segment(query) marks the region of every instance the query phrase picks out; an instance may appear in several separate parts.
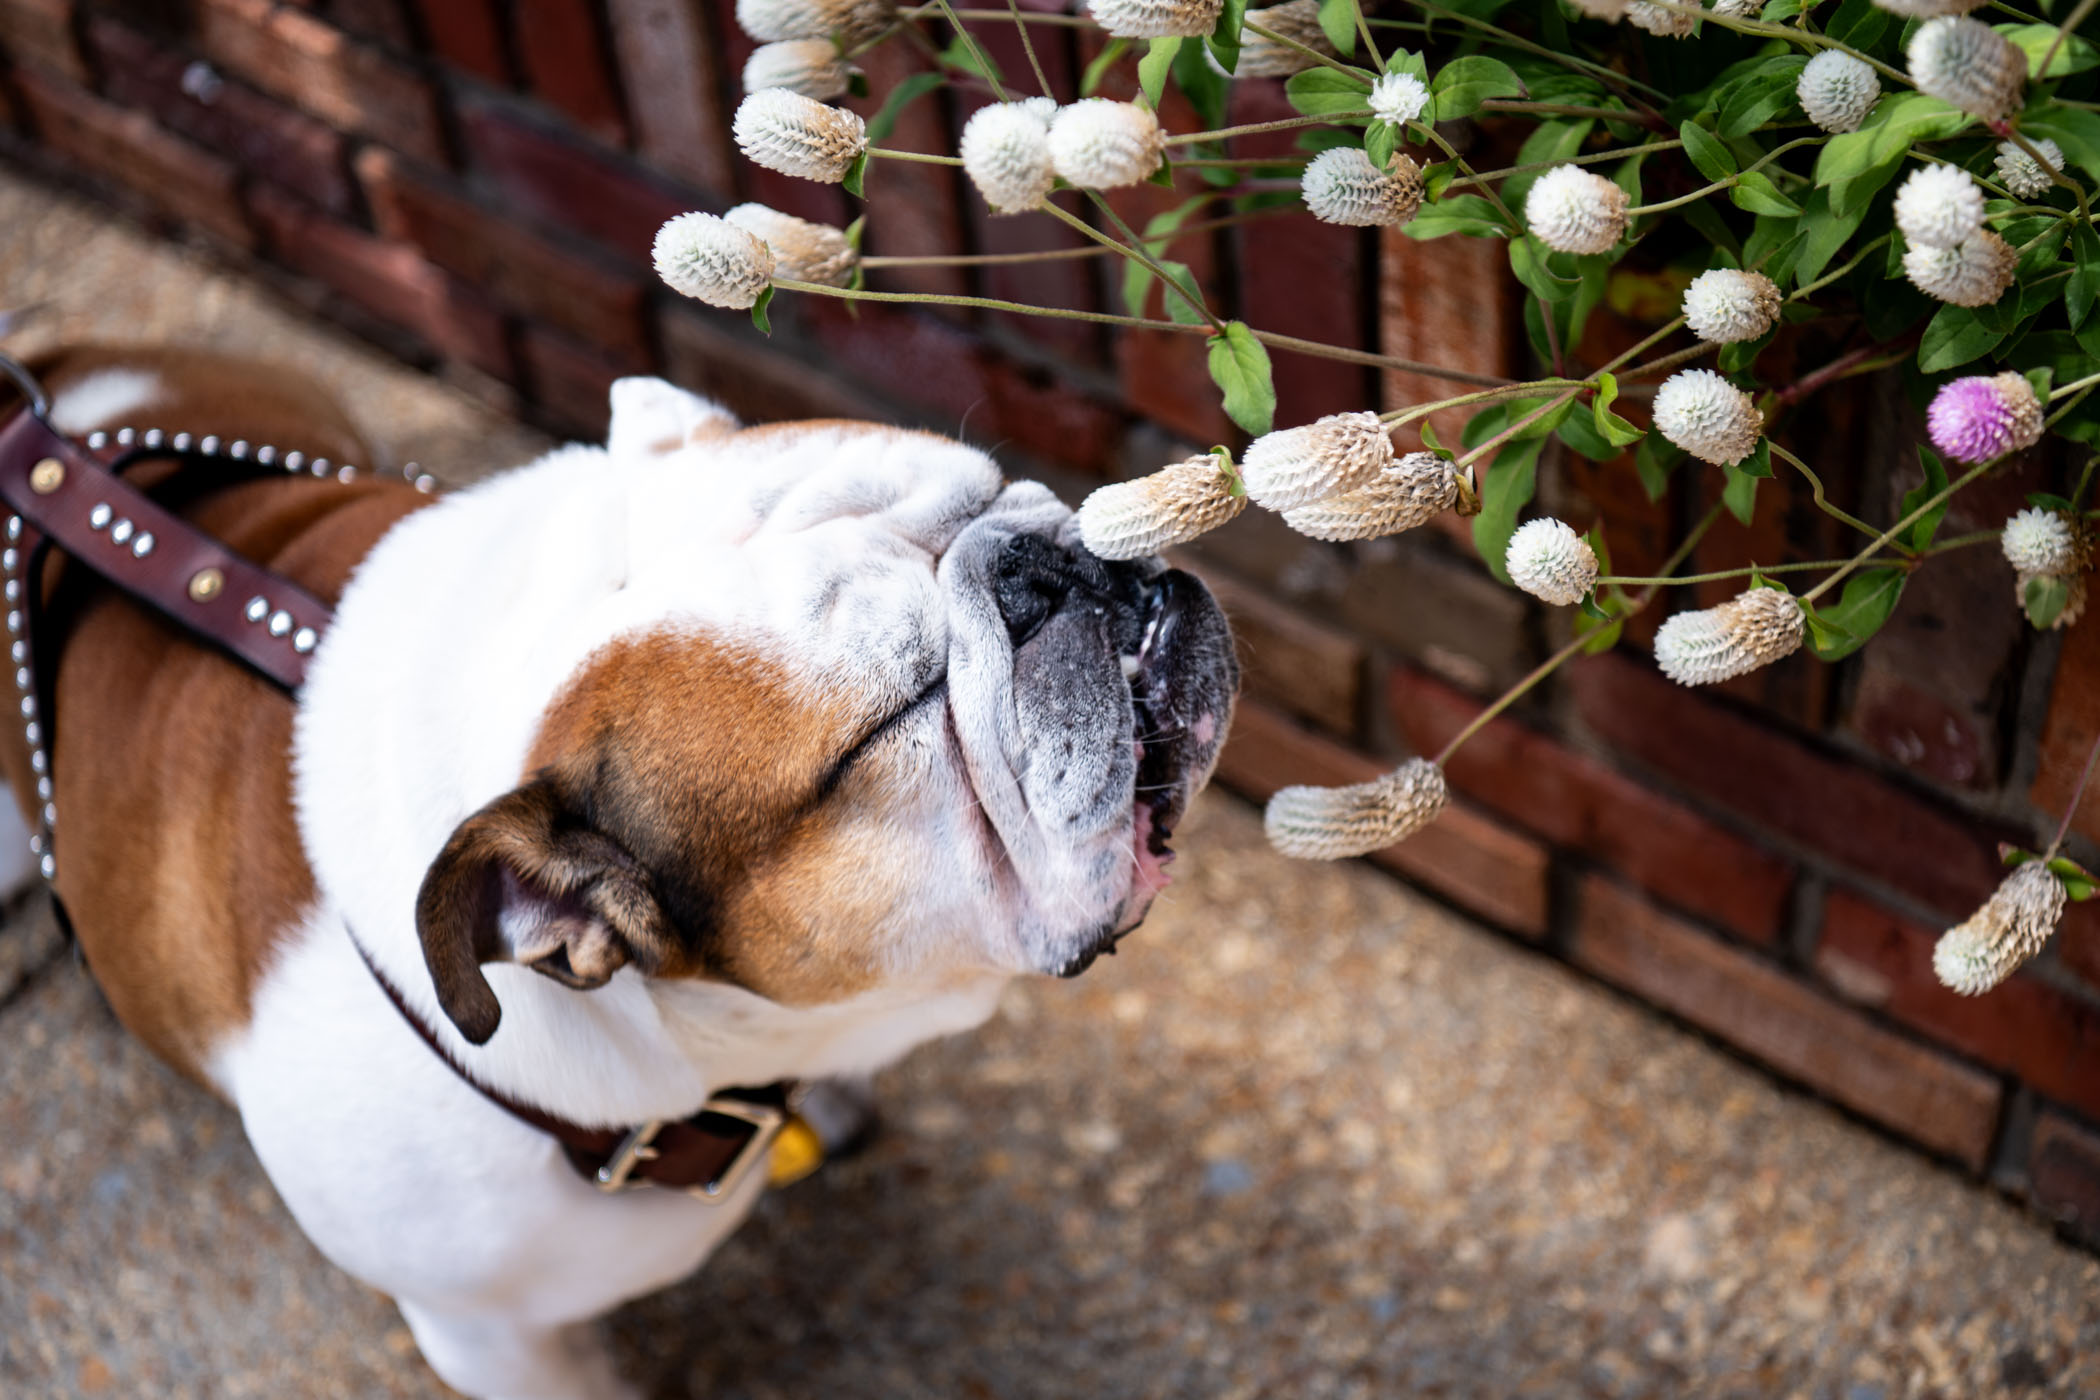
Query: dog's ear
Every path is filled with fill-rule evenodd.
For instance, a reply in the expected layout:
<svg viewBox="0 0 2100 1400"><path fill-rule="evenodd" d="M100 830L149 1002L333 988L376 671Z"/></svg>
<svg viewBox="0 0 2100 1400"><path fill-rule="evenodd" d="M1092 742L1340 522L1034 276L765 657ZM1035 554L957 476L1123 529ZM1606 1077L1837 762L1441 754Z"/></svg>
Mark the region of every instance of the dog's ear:
<svg viewBox="0 0 2100 1400"><path fill-rule="evenodd" d="M639 458L669 454L696 440L734 432L739 425L735 417L720 405L654 377L632 376L616 380L611 387L607 450L616 458Z"/></svg>
<svg viewBox="0 0 2100 1400"><path fill-rule="evenodd" d="M516 961L575 990L602 987L622 965L653 973L672 949L670 933L645 871L618 843L565 811L552 783L542 777L498 798L460 824L427 872L418 894L416 917L422 949L443 1010L469 1042L482 1045L495 1033L502 1009L480 968L485 962Z"/></svg>

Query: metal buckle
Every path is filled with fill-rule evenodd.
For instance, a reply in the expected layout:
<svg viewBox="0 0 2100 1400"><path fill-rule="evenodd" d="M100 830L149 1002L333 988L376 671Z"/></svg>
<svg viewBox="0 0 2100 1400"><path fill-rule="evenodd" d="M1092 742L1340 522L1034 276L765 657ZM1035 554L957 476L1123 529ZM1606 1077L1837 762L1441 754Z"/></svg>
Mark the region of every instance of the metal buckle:
<svg viewBox="0 0 2100 1400"><path fill-rule="evenodd" d="M754 1130L713 1182L680 1189L706 1204L718 1204L730 1196L764 1158L789 1117L783 1109L726 1097L708 1099L701 1110L748 1124ZM664 1126L664 1120L651 1120L636 1127L625 1137L610 1159L595 1173L595 1183L602 1192L611 1193L656 1184L647 1180L629 1181L637 1166L660 1155L651 1144Z"/></svg>

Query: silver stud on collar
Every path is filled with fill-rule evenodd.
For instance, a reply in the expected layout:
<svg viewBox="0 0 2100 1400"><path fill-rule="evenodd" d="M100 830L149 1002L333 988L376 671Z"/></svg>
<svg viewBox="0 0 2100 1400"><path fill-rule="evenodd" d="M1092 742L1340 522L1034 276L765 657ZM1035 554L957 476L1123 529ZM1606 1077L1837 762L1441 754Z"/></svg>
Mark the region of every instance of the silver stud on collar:
<svg viewBox="0 0 2100 1400"><path fill-rule="evenodd" d="M105 449L109 442L109 436L107 432L98 430L89 434L86 440L86 446L93 451L100 451Z"/></svg>
<svg viewBox="0 0 2100 1400"><path fill-rule="evenodd" d="M31 764L33 771L39 774L45 773L47 768L47 761L41 749L36 749L31 752Z"/></svg>
<svg viewBox="0 0 2100 1400"><path fill-rule="evenodd" d="M306 459L302 452L295 450L286 453L283 463L285 470L289 472L297 472L304 467Z"/></svg>
<svg viewBox="0 0 2100 1400"><path fill-rule="evenodd" d="M358 474L357 467L346 465L339 468L336 475L339 482L348 483L355 479Z"/></svg>
<svg viewBox="0 0 2100 1400"><path fill-rule="evenodd" d="M277 458L277 449L272 445L265 445L258 448L255 453L256 460L263 465L275 465Z"/></svg>
<svg viewBox="0 0 2100 1400"><path fill-rule="evenodd" d="M143 559L153 551L156 543L155 537L149 532L142 532L132 541L131 550L135 558Z"/></svg>
<svg viewBox="0 0 2100 1400"><path fill-rule="evenodd" d="M193 443L192 435L187 432L177 432L171 441L171 446L179 451L189 451Z"/></svg>
<svg viewBox="0 0 2100 1400"><path fill-rule="evenodd" d="M267 630L273 637L284 637L293 630L294 620L288 612L280 609L269 615Z"/></svg>
<svg viewBox="0 0 2100 1400"><path fill-rule="evenodd" d="M19 540L23 528L21 516L17 515L9 515L6 529L6 536L9 541Z"/></svg>
<svg viewBox="0 0 2100 1400"><path fill-rule="evenodd" d="M135 444L136 434L132 428L126 427L118 430L115 440L119 446L129 447Z"/></svg>
<svg viewBox="0 0 2100 1400"><path fill-rule="evenodd" d="M325 456L312 459L310 466L311 474L316 477L321 477L327 475L331 465L330 461Z"/></svg>
<svg viewBox="0 0 2100 1400"><path fill-rule="evenodd" d="M250 446L246 440L237 438L227 449L228 454L237 459L245 460L249 454Z"/></svg>
<svg viewBox="0 0 2100 1400"><path fill-rule="evenodd" d="M100 530L109 525L114 513L111 507L106 502L99 502L91 508L88 518L91 529Z"/></svg>
<svg viewBox="0 0 2100 1400"><path fill-rule="evenodd" d="M112 543L119 546L126 544L131 539L135 528L133 523L128 517L119 519L111 526L109 536Z"/></svg>
<svg viewBox="0 0 2100 1400"><path fill-rule="evenodd" d="M39 865L40 871L47 882L55 879L56 866L54 857L48 852L42 855Z"/></svg>
<svg viewBox="0 0 2100 1400"><path fill-rule="evenodd" d="M12 633L20 633L21 615L18 610L9 610L7 617L8 630Z"/></svg>
<svg viewBox="0 0 2100 1400"><path fill-rule="evenodd" d="M312 652L317 643L318 638L315 629L308 627L301 627L293 634L292 643L295 652L303 655Z"/></svg>
<svg viewBox="0 0 2100 1400"><path fill-rule="evenodd" d="M207 435L199 442L199 450L206 454L217 454L220 448L220 439L215 435Z"/></svg>
<svg viewBox="0 0 2100 1400"><path fill-rule="evenodd" d="M164 435L162 431L156 428L147 430L141 437L141 445L150 449L156 449L162 446L164 439Z"/></svg>
<svg viewBox="0 0 2100 1400"><path fill-rule="evenodd" d="M270 605L265 597L258 595L251 598L245 606L243 612L244 617L251 623L261 622L269 613Z"/></svg>

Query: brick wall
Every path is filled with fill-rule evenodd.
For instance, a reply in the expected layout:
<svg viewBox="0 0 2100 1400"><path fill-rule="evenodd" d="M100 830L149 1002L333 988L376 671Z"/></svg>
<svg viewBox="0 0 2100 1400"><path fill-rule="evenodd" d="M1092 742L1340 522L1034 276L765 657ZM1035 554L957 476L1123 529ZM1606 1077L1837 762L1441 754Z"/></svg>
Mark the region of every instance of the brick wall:
<svg viewBox="0 0 2100 1400"><path fill-rule="evenodd" d="M0 120L10 156L257 268L386 345L565 433L602 431L607 384L622 373L662 372L757 419L834 414L920 421L961 433L1075 493L1228 437L1193 338L1105 334L1074 324L782 297L772 338L661 290L647 268L651 236L669 214L752 199L833 223L853 216L841 191L769 175L737 160L726 133L748 44L713 0L0 0ZM1993 887L1995 841L2045 836L2100 725L2100 622L2038 638L2014 614L2010 571L1984 548L1933 562L1876 644L1836 669L1800 657L1706 695L1661 680L1636 642L1574 665L1463 748L1448 769L1457 799L1435 827L1375 861L1519 939L1617 986L1948 1162L2023 1193L2089 1240L2100 1240L2100 905L2074 907L2051 951L1988 998L1956 999L1930 977L1930 940ZM1189 549L1236 617L1249 694L1221 776L1255 798L1288 781L1352 781L1439 744L1554 645L1567 621L1488 578L1459 528L1340 548L1314 543L1255 513ZM1242 315L1265 327L1484 372L1524 371L1515 307L1495 246L1457 239L1422 244L1293 222L1231 229L1175 251ZM991 219L949 169L878 163L868 247L891 254L1067 247L1072 234L1043 220ZM1654 565L1717 484L1690 471L1651 505L1627 464L1581 473L1547 459L1541 504L1580 525L1606 512L1621 566ZM1916 422L1894 385L1878 384L1823 406L1805 427L1847 507L1887 518ZM1100 262L878 274L873 285L1113 306L1115 279ZM1280 422L1441 393L1425 378L1279 357ZM1750 526L1719 531L1698 557L1709 568L1827 554L1821 518L1775 481ZM2035 462L1962 497L1948 531L1993 526L2048 474ZM895 142L944 149L975 98L948 91L913 107ZM1066 31L1038 32L1043 61L1065 83L1087 57ZM1275 85L1243 83L1232 116L1250 122L1282 110ZM866 61L879 93L921 62L895 44ZM2087 796L2073 853L2095 856L2100 798ZM1600 318L1589 350L1639 330ZM1012 73L1026 63L997 32L990 47ZM1138 190L1121 212L1142 217L1158 192Z"/></svg>

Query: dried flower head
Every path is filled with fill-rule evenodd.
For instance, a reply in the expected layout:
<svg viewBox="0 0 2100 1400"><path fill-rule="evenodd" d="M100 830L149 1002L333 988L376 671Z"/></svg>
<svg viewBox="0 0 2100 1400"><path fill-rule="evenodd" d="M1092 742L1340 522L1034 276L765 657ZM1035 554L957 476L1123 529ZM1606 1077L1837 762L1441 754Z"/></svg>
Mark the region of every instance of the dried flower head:
<svg viewBox="0 0 2100 1400"><path fill-rule="evenodd" d="M1381 469L1367 484L1282 513L1290 527L1312 538L1334 542L1369 539L1398 533L1418 526L1451 507L1458 498L1458 475L1451 462L1433 453L1420 452L1403 455Z"/></svg>
<svg viewBox="0 0 2100 1400"><path fill-rule="evenodd" d="M1448 795L1443 773L1435 763L1417 757L1380 779L1347 787L1331 788L1292 785L1274 793L1265 810L1265 829L1271 845L1282 854L1299 858L1335 860L1366 854L1401 841L1432 821L1443 809Z"/></svg>
<svg viewBox="0 0 2100 1400"><path fill-rule="evenodd" d="M1715 0L1711 7L1713 13L1718 16L1733 18L1755 18L1761 10L1765 0Z"/></svg>
<svg viewBox="0 0 2100 1400"><path fill-rule="evenodd" d="M1994 232L1983 228L1954 250L1913 245L1904 254L1903 265L1906 276L1918 289L1940 301L1971 308L1996 302L2013 280L2017 265L2017 252Z"/></svg>
<svg viewBox="0 0 2100 1400"><path fill-rule="evenodd" d="M1191 37L1209 34L1215 28L1224 0L1089 0L1088 11L1094 22L1111 35L1126 38Z"/></svg>
<svg viewBox="0 0 2100 1400"><path fill-rule="evenodd" d="M1557 607L1577 604L1594 587L1599 571L1598 559L1589 544L1569 526L1554 518L1540 518L1527 522L1513 533L1506 548L1505 566L1512 581L1523 591Z"/></svg>
<svg viewBox="0 0 2100 1400"><path fill-rule="evenodd" d="M659 277L674 290L714 306L743 310L753 305L773 279L776 258L767 244L746 230L712 214L694 212L676 217L663 224L653 243L653 262Z"/></svg>
<svg viewBox="0 0 2100 1400"><path fill-rule="evenodd" d="M1969 376L1950 381L1938 391L1927 411L1929 436L1935 448L1954 462L1974 463L2034 446L2043 434L2043 407L2025 376L2013 370L1991 376Z"/></svg>
<svg viewBox="0 0 2100 1400"><path fill-rule="evenodd" d="M849 285L859 257L842 230L785 214L757 202L735 206L724 216L724 221L757 237L770 248L774 260L773 275L776 279L843 287Z"/></svg>
<svg viewBox="0 0 2100 1400"><path fill-rule="evenodd" d="M756 92L771 88L782 88L819 101L828 101L848 93L852 70L829 39L785 40L755 48L742 71L745 92Z"/></svg>
<svg viewBox="0 0 2100 1400"><path fill-rule="evenodd" d="M1981 229L1984 210L1983 193L1966 170L1951 165L1927 164L1916 167L1898 190L1894 205L1894 215L1898 228L1909 245L1946 249L1957 248Z"/></svg>
<svg viewBox="0 0 2100 1400"><path fill-rule="evenodd" d="M2041 860L2033 860L2016 868L1972 917L1944 933L1934 949L1933 970L1942 984L1962 995L1978 995L2001 983L2020 965L2037 954L2053 932L2066 903L2067 892L2061 880Z"/></svg>
<svg viewBox="0 0 2100 1400"><path fill-rule="evenodd" d="M733 137L746 158L767 169L824 183L840 183L868 145L863 120L857 115L778 87L748 94L740 105L733 120Z"/></svg>
<svg viewBox="0 0 2100 1400"><path fill-rule="evenodd" d="M1999 119L2021 107L2029 69L2025 53L1988 25L1971 17L1944 16L1927 21L1913 35L1908 50L1910 76L1920 91L1987 120Z"/></svg>
<svg viewBox="0 0 2100 1400"><path fill-rule="evenodd" d="M850 45L873 38L889 30L897 21L895 0L737 0L736 15L739 24L751 38L764 42L838 38Z"/></svg>
<svg viewBox="0 0 2100 1400"><path fill-rule="evenodd" d="M1048 140L1050 156L1056 173L1077 187L1095 189L1113 188L1141 183L1158 168L1164 153L1165 137L1153 112L1138 104L1091 97L1058 109L1051 123Z"/></svg>
<svg viewBox="0 0 2100 1400"><path fill-rule="evenodd" d="M1763 419L1750 396L1710 369L1686 369L1673 374L1658 390L1653 403L1653 423L1667 440L1704 461L1720 465L1735 465L1753 452L1762 433Z"/></svg>
<svg viewBox="0 0 2100 1400"><path fill-rule="evenodd" d="M1247 497L1231 495L1228 480L1215 456L1202 454L1169 466L1147 476L1098 488L1087 496L1077 514L1084 546L1099 558L1114 560L1137 559L1194 538L1230 521L1245 508Z"/></svg>
<svg viewBox="0 0 2100 1400"><path fill-rule="evenodd" d="M1854 56L1836 49L1826 49L1811 58L1798 77L1796 95L1807 117L1819 127L1834 134L1857 131L1881 95L1880 80L1872 67Z"/></svg>
<svg viewBox="0 0 2100 1400"><path fill-rule="evenodd" d="M1644 0L1632 0L1625 10L1626 23L1658 37L1671 38L1684 38L1690 36L1696 27L1697 14Z"/></svg>
<svg viewBox="0 0 2100 1400"><path fill-rule="evenodd" d="M995 214L1016 214L1035 208L1050 191L1057 176L1051 159L1048 136L1055 105L1049 98L1032 98L1021 101L995 104L978 109L964 127L959 148L965 171Z"/></svg>
<svg viewBox="0 0 2100 1400"><path fill-rule="evenodd" d="M2054 183L2050 172L2064 170L2065 155L2058 143L2050 138L2030 139L2030 144L2048 165L2047 170L2011 140L1999 143L1994 166L2000 181L2013 195L2025 199L2038 199L2048 191Z"/></svg>
<svg viewBox="0 0 2100 1400"><path fill-rule="evenodd" d="M1387 169L1380 171L1361 148L1343 145L1320 153L1307 164L1300 187L1307 207L1314 217L1326 223L1351 226L1405 225L1414 218L1423 200L1424 182L1419 166L1404 154L1394 154Z"/></svg>
<svg viewBox="0 0 2100 1400"><path fill-rule="evenodd" d="M1327 416L1303 426L1275 431L1257 438L1245 451L1240 468L1248 494L1260 505L1282 513L1366 485L1396 458L1388 432L1374 412L1355 412Z"/></svg>
<svg viewBox="0 0 2100 1400"><path fill-rule="evenodd" d="M1630 0L1572 0L1574 7L1587 16L1609 22L1616 23L1625 15Z"/></svg>
<svg viewBox="0 0 2100 1400"><path fill-rule="evenodd" d="M1879 8L1908 19L1929 19L1942 16L1964 14L1989 2L1989 0L1872 0Z"/></svg>
<svg viewBox="0 0 2100 1400"><path fill-rule="evenodd" d="M1318 22L1319 0L1292 0L1288 3L1245 11L1245 24L1257 25L1292 41L1297 47L1281 44L1249 30L1242 31L1240 51L1233 76L1244 78L1286 77L1317 65L1318 60L1305 54L1303 48L1333 59L1338 53Z"/></svg>
<svg viewBox="0 0 2100 1400"><path fill-rule="evenodd" d="M2021 574L2062 576L2071 574L2080 564L2077 533L2072 523L2062 513L2036 507L2021 510L2008 520L2001 534L2001 547L2007 561Z"/></svg>
<svg viewBox="0 0 2100 1400"><path fill-rule="evenodd" d="M1690 329L1703 340L1724 344L1758 339L1776 324L1783 300L1777 285L1761 273L1722 268L1709 270L1693 280L1686 289L1681 306Z"/></svg>
<svg viewBox="0 0 2100 1400"><path fill-rule="evenodd" d="M1553 250L1577 254L1607 253L1625 233L1629 201L1626 191L1613 182L1573 165L1562 165L1547 172L1535 181L1526 195L1525 220L1532 233Z"/></svg>
<svg viewBox="0 0 2100 1400"><path fill-rule="evenodd" d="M1752 588L1715 608L1678 613L1665 622L1656 635L1654 647L1657 664L1670 679L1687 686L1709 684L1746 674L1784 658L1799 647L1805 631L1805 616L1798 601L1786 593L1767 588Z"/></svg>
<svg viewBox="0 0 2100 1400"><path fill-rule="evenodd" d="M1430 95L1423 83L1411 73L1386 73L1374 82L1367 106L1375 117L1398 125L1416 120L1427 105Z"/></svg>

